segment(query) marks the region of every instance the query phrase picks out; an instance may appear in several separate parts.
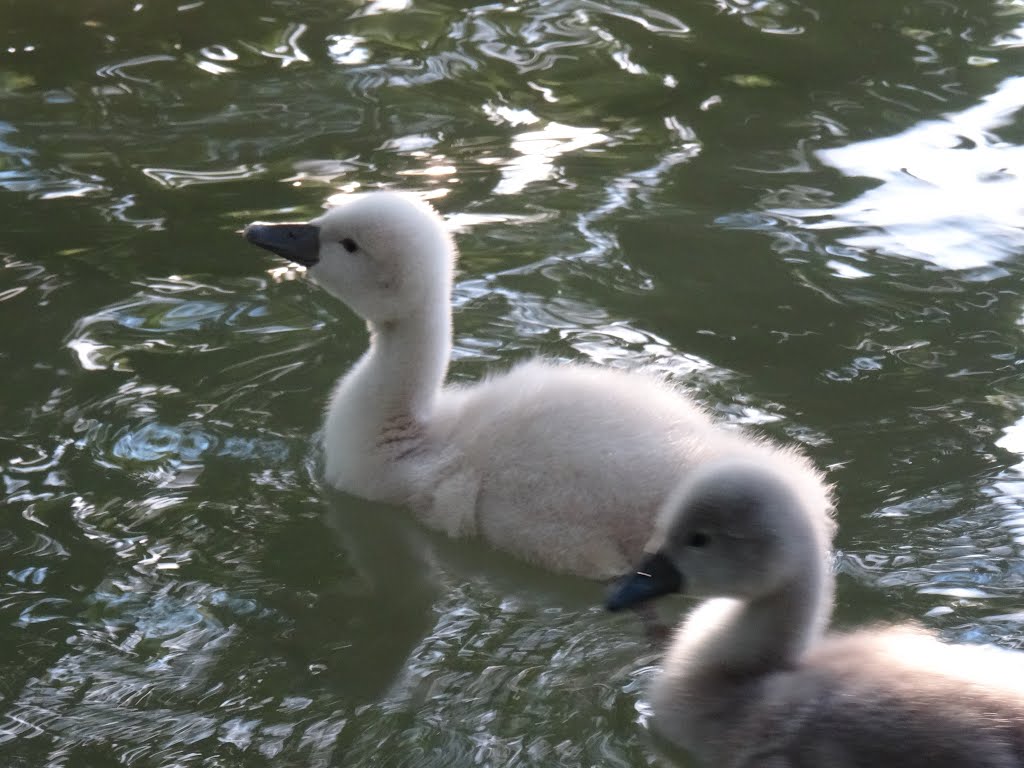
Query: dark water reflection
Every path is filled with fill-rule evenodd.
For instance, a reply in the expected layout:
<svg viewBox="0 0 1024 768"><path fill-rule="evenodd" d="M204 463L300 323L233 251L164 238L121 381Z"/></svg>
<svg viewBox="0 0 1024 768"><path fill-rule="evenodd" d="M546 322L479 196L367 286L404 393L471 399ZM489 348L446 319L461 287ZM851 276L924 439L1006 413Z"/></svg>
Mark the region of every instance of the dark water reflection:
<svg viewBox="0 0 1024 768"><path fill-rule="evenodd" d="M323 400L337 374L364 349L364 329L299 273L245 249L236 232L249 219L311 216L336 195L385 185L421 190L445 213L461 244L453 377L470 379L532 353L660 369L729 421L803 444L839 486L839 621L918 619L952 638L1017 646L1024 640L1022 471L1020 132L1022 23L1017 2L705 2L686 4L567 0L500 5L407 0L113 4L102 0L50 8L9 0L0 30L0 320L3 324L0 473L6 518L0 534L0 748L6 766L546 766L667 764L646 731L642 690L657 662L633 625L600 614L597 587L555 579L419 530L402 513L322 491L313 440Z"/></svg>

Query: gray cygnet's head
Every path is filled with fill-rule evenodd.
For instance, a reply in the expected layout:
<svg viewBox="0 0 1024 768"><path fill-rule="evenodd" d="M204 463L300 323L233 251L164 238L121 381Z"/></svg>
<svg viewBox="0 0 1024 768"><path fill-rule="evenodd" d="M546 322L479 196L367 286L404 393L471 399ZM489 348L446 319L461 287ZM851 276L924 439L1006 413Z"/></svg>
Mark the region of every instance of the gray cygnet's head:
<svg viewBox="0 0 1024 768"><path fill-rule="evenodd" d="M790 478L783 470L746 460L725 460L697 469L669 496L663 506L655 533L647 547L649 554L633 574L624 577L611 588L606 607L613 611L637 605L674 592L700 597L733 597L750 600L776 591L803 572L809 557L826 557L833 525L825 509L817 509L802 496L800 478Z"/></svg>

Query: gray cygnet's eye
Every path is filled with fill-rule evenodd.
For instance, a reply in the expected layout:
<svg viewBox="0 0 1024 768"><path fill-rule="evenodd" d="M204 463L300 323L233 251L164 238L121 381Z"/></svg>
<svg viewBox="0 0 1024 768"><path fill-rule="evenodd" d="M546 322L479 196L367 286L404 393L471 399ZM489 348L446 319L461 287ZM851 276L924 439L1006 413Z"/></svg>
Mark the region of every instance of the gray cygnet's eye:
<svg viewBox="0 0 1024 768"><path fill-rule="evenodd" d="M707 546L710 541L709 535L699 531L692 534L687 544L692 547L699 548Z"/></svg>

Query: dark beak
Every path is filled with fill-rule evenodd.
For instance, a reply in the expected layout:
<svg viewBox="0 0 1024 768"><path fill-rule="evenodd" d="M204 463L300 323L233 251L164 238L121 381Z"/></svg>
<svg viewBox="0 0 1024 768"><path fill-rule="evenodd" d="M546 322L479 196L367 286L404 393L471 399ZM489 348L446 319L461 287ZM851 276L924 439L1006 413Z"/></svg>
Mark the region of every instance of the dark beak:
<svg viewBox="0 0 1024 768"><path fill-rule="evenodd" d="M320 229L317 225L298 223L281 223L277 224L258 222L253 222L245 228L243 235L247 241L303 266L309 267L318 263L320 243L319 239Z"/></svg>
<svg viewBox="0 0 1024 768"><path fill-rule="evenodd" d="M634 573L621 578L614 583L608 593L605 605L606 609L613 612L636 606L661 596L682 591L683 585L683 577L667 556L657 552L645 558Z"/></svg>

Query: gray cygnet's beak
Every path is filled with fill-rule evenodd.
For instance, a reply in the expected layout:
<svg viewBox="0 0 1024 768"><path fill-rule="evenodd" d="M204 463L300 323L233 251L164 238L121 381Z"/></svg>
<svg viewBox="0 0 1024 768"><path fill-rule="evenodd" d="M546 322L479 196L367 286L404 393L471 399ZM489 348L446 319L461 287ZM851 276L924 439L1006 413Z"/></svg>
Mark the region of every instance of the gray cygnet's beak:
<svg viewBox="0 0 1024 768"><path fill-rule="evenodd" d="M655 553L645 558L634 573L622 577L611 586L607 596L605 605L606 609L613 612L636 606L661 596L682 591L684 582L681 574L668 557L660 553Z"/></svg>

